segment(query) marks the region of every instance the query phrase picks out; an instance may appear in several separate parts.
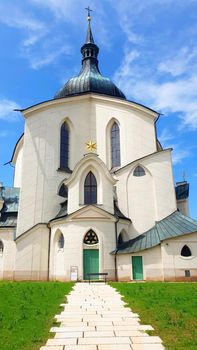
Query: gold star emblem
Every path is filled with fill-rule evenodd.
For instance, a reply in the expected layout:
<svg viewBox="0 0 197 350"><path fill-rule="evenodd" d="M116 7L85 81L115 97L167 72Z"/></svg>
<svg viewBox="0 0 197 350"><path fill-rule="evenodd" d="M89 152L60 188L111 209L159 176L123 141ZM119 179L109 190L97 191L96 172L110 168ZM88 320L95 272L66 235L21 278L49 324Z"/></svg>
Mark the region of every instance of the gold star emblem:
<svg viewBox="0 0 197 350"><path fill-rule="evenodd" d="M88 151L89 150L91 152L96 150L96 142L90 141L86 143L86 147Z"/></svg>

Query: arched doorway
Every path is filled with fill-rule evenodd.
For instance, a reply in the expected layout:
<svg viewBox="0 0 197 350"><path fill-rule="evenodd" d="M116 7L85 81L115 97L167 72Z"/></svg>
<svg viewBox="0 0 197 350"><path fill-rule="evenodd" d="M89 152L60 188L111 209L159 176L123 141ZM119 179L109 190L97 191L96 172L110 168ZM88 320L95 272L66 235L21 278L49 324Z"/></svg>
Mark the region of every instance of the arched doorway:
<svg viewBox="0 0 197 350"><path fill-rule="evenodd" d="M88 274L91 273L99 273L99 242L97 234L92 230L90 230L85 234L83 242L83 279L85 280L89 279ZM96 275L95 278L96 280Z"/></svg>

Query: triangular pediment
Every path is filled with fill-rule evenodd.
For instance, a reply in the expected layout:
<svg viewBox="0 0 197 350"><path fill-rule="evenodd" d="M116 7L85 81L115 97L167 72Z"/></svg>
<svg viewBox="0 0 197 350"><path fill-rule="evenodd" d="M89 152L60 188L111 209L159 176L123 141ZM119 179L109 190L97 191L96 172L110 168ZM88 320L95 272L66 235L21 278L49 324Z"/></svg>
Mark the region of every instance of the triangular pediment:
<svg viewBox="0 0 197 350"><path fill-rule="evenodd" d="M114 215L107 212L102 209L93 206L89 206L79 210L74 213L69 215L69 219L73 221L74 220L106 220L111 221L109 220L114 220Z"/></svg>

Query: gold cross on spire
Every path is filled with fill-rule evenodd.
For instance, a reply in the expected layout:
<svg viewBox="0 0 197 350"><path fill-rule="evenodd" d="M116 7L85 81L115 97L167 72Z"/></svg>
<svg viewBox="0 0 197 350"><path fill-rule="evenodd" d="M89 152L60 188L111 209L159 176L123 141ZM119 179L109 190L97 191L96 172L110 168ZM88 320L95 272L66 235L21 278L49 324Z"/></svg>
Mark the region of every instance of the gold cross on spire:
<svg viewBox="0 0 197 350"><path fill-rule="evenodd" d="M88 15L87 19L90 23L91 19L91 15L90 12L94 11L92 10L91 10L89 6L86 8L84 9L88 11Z"/></svg>
<svg viewBox="0 0 197 350"><path fill-rule="evenodd" d="M90 141L86 143L85 142L87 150L91 152L94 151L96 151L96 142Z"/></svg>

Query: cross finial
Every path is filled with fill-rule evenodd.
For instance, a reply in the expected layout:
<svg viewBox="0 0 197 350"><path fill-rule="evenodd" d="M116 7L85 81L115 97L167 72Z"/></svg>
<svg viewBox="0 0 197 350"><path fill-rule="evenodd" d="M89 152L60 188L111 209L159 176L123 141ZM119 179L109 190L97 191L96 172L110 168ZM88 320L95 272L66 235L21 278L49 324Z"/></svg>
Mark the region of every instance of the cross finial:
<svg viewBox="0 0 197 350"><path fill-rule="evenodd" d="M94 11L92 10L91 10L89 6L86 8L84 9L88 11L88 15L87 20L90 21L91 21L91 16L90 12Z"/></svg>
<svg viewBox="0 0 197 350"><path fill-rule="evenodd" d="M183 181L186 181L186 173L187 172L183 171Z"/></svg>

